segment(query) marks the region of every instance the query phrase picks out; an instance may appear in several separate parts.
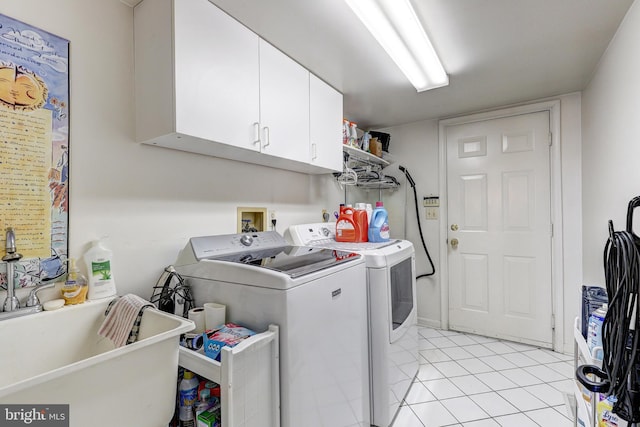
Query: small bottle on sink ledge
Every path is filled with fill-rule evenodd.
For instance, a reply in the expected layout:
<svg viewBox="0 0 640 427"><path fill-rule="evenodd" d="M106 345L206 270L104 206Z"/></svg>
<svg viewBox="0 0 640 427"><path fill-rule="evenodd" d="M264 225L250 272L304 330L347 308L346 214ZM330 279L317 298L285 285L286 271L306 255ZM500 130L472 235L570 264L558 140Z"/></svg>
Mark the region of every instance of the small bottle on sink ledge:
<svg viewBox="0 0 640 427"><path fill-rule="evenodd" d="M70 305L84 303L86 299L88 290L86 278L81 274L76 265L76 260L70 257L68 261L69 265L67 278L61 289L61 293L66 305Z"/></svg>

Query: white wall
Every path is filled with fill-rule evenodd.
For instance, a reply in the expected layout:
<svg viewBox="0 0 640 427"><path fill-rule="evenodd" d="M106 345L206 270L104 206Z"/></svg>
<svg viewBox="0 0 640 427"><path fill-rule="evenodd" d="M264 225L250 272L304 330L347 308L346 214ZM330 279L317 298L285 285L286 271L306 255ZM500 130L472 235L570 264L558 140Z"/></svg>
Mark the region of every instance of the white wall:
<svg viewBox="0 0 640 427"><path fill-rule="evenodd" d="M389 150L395 162L386 169L385 173L396 176L402 185L400 189L387 197L390 211L397 216L402 215L402 221L398 221L396 227L403 226L396 236L412 241L416 252L416 274L420 275L432 271L421 242L417 222L415 204L413 192L403 173L399 171L398 166L402 165L409 171L416 184L418 208L424 239L436 269L435 275L418 279L417 285L418 317L421 325L440 327L440 277L438 269L439 261L439 221L426 219L425 210L422 205L424 196L439 196L438 120L427 120L389 128L382 130L392 135Z"/></svg>
<svg viewBox="0 0 640 427"><path fill-rule="evenodd" d="M637 0L631 7L609 46L583 95L582 119L583 127L583 257L585 283L604 286L603 251L608 235L607 221L613 220L615 230L623 230L626 226L626 211L629 200L640 194L640 57L640 5Z"/></svg>
<svg viewBox="0 0 640 427"><path fill-rule="evenodd" d="M148 298L162 268L175 261L178 252L193 235L236 233L236 206L261 206L277 212L277 231L282 231L292 223L321 221L321 209L335 210L342 195L330 175L318 177L142 145L134 142L133 53L133 9L116 0L97 1L61 0L46 2L39 0L3 2L2 13L70 40L70 256L80 257L87 248L88 242L102 235L110 235L110 246L114 251L115 280L120 294L132 292Z"/></svg>
<svg viewBox="0 0 640 427"><path fill-rule="evenodd" d="M563 278L560 284L562 288L564 313L559 326L563 328L563 342L559 346L567 352L572 352L572 324L578 309L578 294L582 280L581 251L582 247L581 196L581 93L573 93L553 98L560 100L561 185L563 194L562 209L564 219L562 228L563 246L563 253L560 257L563 261ZM424 196L439 195L439 178L438 121L430 120L392 127L384 130L392 135L391 151L397 163L408 168L417 184L419 209L425 240L436 267L436 275L420 279L417 284L418 310L419 322L424 325L440 326L441 313L440 302L441 287L440 274L438 270L440 257L439 244L441 237L439 231L439 221L426 220L422 200ZM430 271L426 257L422 248L417 227L413 195L407 192L406 219L407 239L412 241L416 249L416 261L418 274ZM402 191L411 191L406 185ZM531 101L535 103L550 99ZM442 222L447 218L439 217ZM403 193L397 197L405 197Z"/></svg>
<svg viewBox="0 0 640 427"><path fill-rule="evenodd" d="M581 162L582 157L581 106L582 100L580 92L559 97L561 104L561 132L562 204L563 226L562 225L563 249L562 257L563 263L563 272L564 318L556 320L556 325L562 321L564 342L562 346L565 353L573 353L573 322L580 309L580 288L583 283L582 274L582 221L583 217L582 208L582 180L583 168Z"/></svg>

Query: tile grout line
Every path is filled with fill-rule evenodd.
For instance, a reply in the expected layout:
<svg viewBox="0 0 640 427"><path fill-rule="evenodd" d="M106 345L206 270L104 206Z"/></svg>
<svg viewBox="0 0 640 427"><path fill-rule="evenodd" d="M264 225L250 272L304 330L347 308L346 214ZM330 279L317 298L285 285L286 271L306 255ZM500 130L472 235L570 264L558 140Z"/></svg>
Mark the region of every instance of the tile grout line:
<svg viewBox="0 0 640 427"><path fill-rule="evenodd" d="M536 425L540 425L533 418L529 417L527 413L552 410L554 414L571 423L572 421L565 413L557 408L564 406L564 401L559 403L549 403L530 391L526 387L534 387L545 386L557 393L566 393L560 388L556 388L553 384L573 380L562 372L546 365L568 363L572 360L570 356L558 355L547 349L519 343L511 343L505 340L481 337L471 334L443 331L421 327L419 331L420 347L420 367L428 365L443 377L431 379L421 379L416 376L414 383L420 383L434 399L423 402L416 402L412 404L406 401L406 395L402 402L402 406L406 406L421 425L425 425L423 421L413 407L420 404L437 402L444 411L457 422L443 425L454 426L479 421L492 420L500 425L496 419L505 416L521 415ZM488 416L462 422L443 402L460 398L466 398ZM516 411L494 416L483 409L472 397L492 393L500 397ZM529 396L545 406L523 410L499 393L512 390L522 390ZM497 369L480 359L484 357L501 356L519 354L530 359L535 364L519 365L503 357L512 367ZM444 379L462 394L443 398L439 398L425 383ZM488 390L470 394L451 380L451 378L470 377L482 384ZM515 385L504 388L495 389L486 381L481 380L478 375L496 373L502 378ZM517 374L525 373L538 382L521 386L501 372L511 370L518 370ZM458 362L465 360L476 360L492 370L473 373ZM548 369L561 378L554 380L546 380L526 369L540 367ZM430 351L438 351L445 356L447 360L432 361L422 353ZM472 346L480 346L493 354L477 356L464 348ZM522 354L537 351L544 352L552 361L541 362L534 358L532 354ZM449 374L438 368L437 363L443 368L445 362L453 362L449 365L462 369L464 373L452 372L448 368ZM460 353L463 357L454 358L446 351L448 348L451 354L461 350L466 353ZM507 352L497 353L492 348L512 350ZM430 340L438 338L447 338L434 342ZM423 348L425 342L431 347ZM439 342L447 347L438 347ZM454 341L450 337L461 337ZM422 335L426 330L428 335ZM444 336L441 332L448 332ZM474 340L477 336L481 340Z"/></svg>

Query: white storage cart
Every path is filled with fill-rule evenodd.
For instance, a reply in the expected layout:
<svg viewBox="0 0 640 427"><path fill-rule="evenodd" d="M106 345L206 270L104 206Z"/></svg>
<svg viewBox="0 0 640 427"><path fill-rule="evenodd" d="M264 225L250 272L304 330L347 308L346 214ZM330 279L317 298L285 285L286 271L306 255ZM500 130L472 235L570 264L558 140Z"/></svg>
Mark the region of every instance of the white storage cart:
<svg viewBox="0 0 640 427"><path fill-rule="evenodd" d="M219 384L221 391L221 419L223 427L280 427L279 355L279 331L277 325L270 325L268 330L248 338L233 348L223 347L220 362L205 356L202 350L196 351L181 347L179 353L179 365L201 376Z"/></svg>
<svg viewBox="0 0 640 427"><path fill-rule="evenodd" d="M599 393L593 393L588 391L575 379L574 393L576 402L576 408L575 425L578 427L597 427L597 405L599 397ZM602 367L602 360L594 356L602 352L602 347L596 347L590 352L585 339L582 335L581 329L580 318L576 317L574 323L574 373L580 365L594 365L600 368ZM625 427L629 424L623 420L618 420L618 427Z"/></svg>

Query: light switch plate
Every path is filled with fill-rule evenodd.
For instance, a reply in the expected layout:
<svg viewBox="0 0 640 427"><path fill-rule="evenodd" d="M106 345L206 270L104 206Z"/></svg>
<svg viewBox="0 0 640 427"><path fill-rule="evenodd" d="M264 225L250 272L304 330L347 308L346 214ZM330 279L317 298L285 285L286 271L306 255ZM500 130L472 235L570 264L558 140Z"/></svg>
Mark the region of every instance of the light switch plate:
<svg viewBox="0 0 640 427"><path fill-rule="evenodd" d="M438 207L439 205L439 197L435 196L430 196L426 197L423 197L423 206L426 207Z"/></svg>

